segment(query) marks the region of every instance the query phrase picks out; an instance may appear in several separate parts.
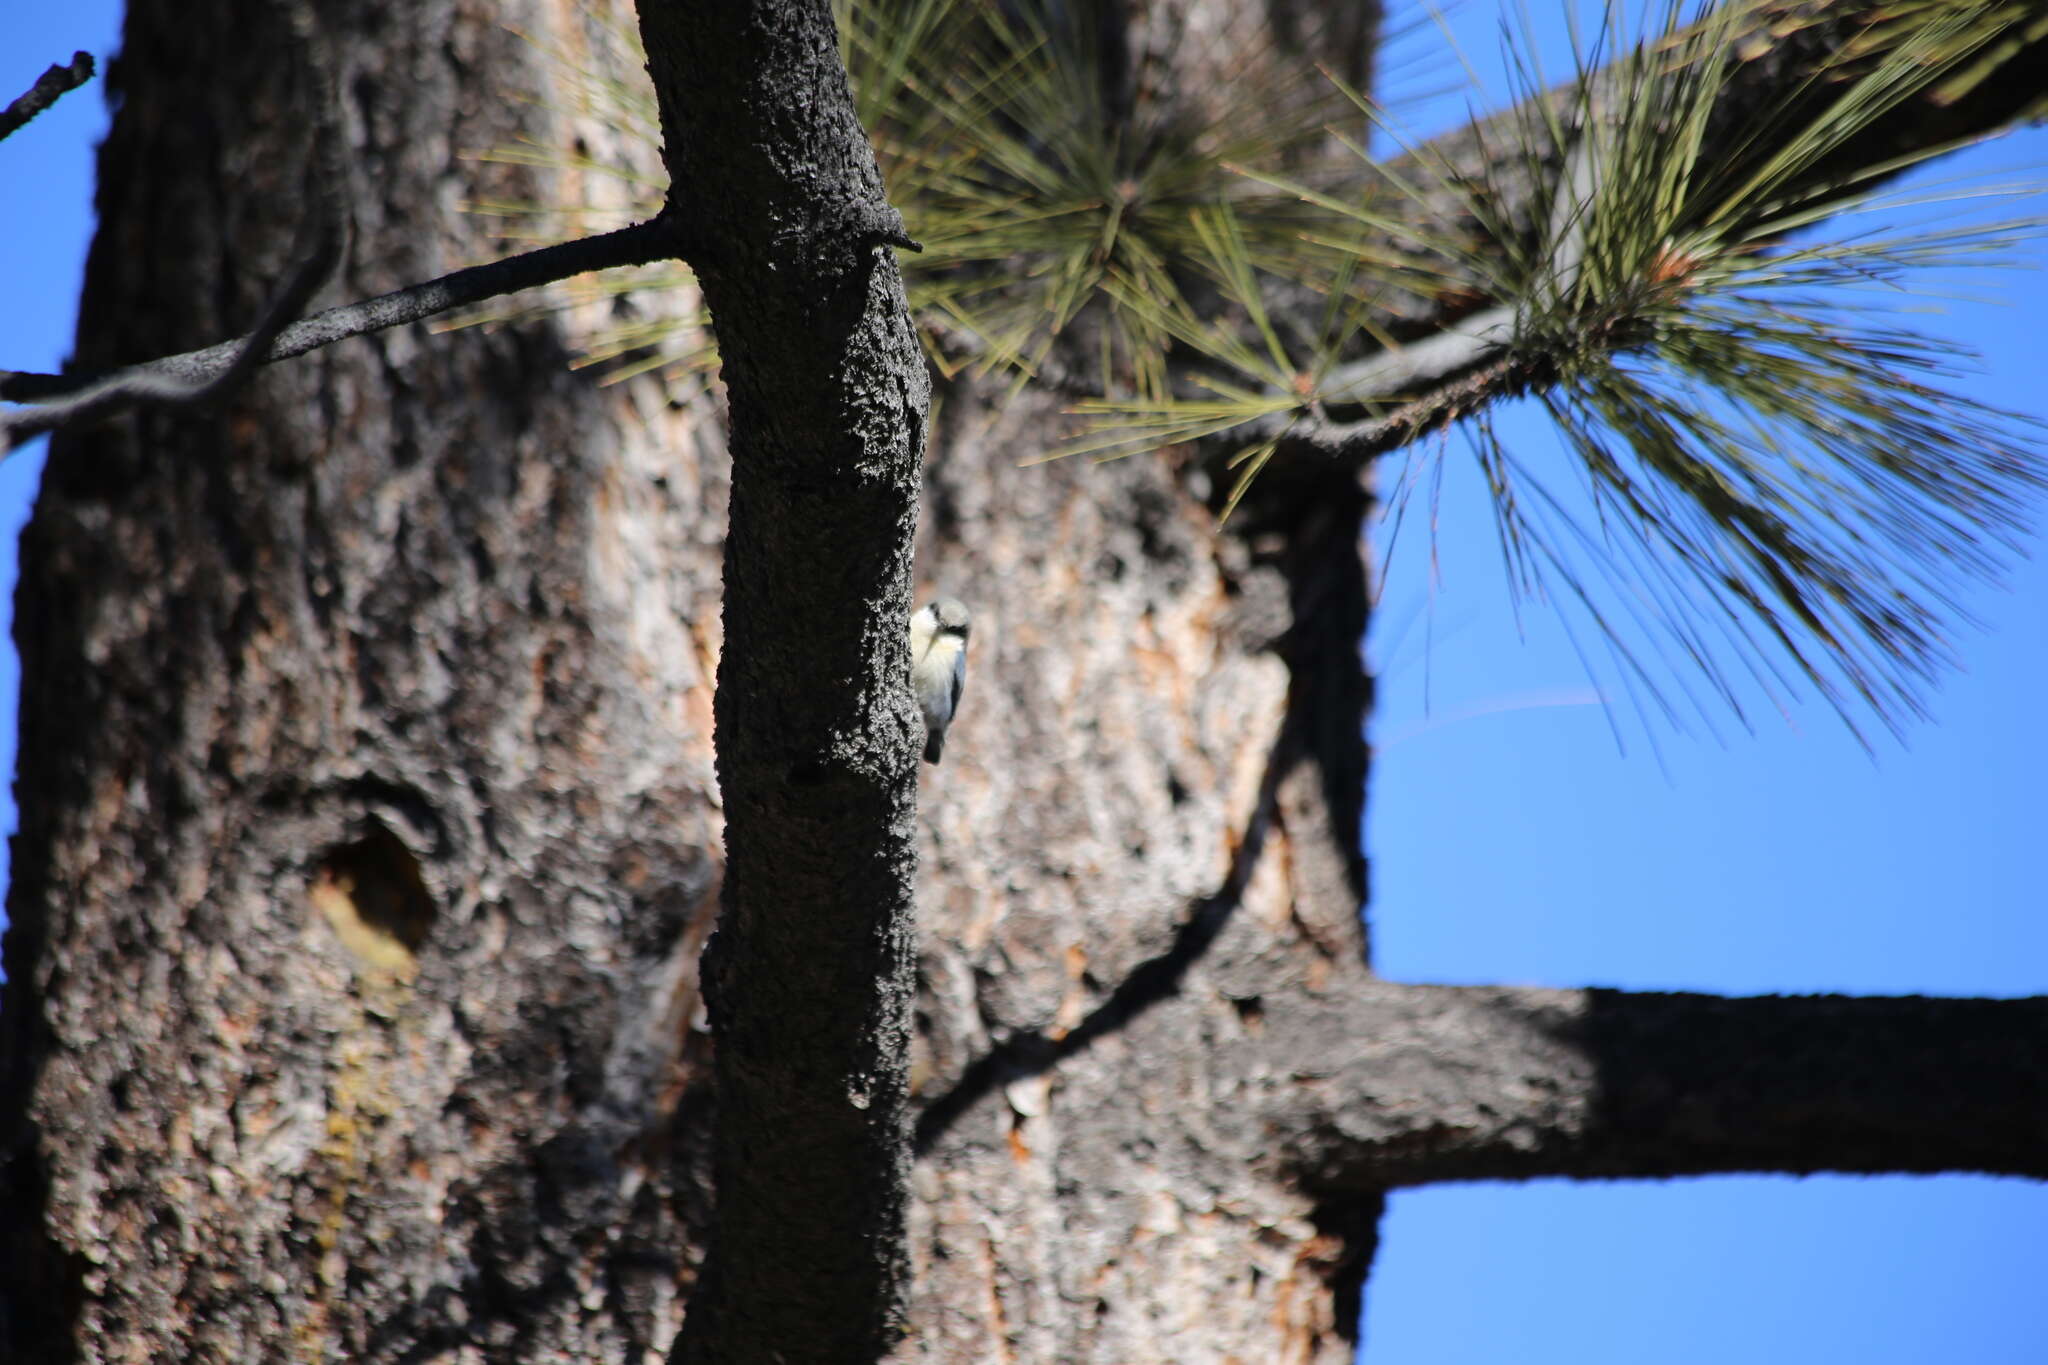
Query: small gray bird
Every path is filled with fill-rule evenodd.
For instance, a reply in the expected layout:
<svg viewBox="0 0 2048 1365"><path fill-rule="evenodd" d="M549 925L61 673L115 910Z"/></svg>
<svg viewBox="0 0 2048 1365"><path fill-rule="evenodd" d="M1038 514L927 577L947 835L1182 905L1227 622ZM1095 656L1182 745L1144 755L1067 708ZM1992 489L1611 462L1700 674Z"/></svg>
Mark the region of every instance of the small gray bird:
<svg viewBox="0 0 2048 1365"><path fill-rule="evenodd" d="M923 718L926 734L924 760L935 765L940 761L947 729L956 713L964 686L970 617L965 605L950 597L938 597L917 611L910 620L911 682Z"/></svg>

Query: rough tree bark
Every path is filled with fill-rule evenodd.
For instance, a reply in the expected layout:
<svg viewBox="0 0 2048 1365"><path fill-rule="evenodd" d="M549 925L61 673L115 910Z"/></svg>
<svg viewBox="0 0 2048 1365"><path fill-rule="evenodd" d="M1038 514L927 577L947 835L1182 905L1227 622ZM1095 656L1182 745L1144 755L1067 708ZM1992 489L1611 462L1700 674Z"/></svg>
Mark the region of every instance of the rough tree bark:
<svg viewBox="0 0 2048 1365"><path fill-rule="evenodd" d="M5 1004L7 1359L618 1359L667 1345L691 1280L707 1183L696 962L722 880L711 721L728 464L714 402L648 384L608 392L573 372L561 328L540 326L438 335L402 330L272 369L212 418L143 413L57 442L24 554L17 632L26 662ZM102 156L100 216L81 322L80 361L107 364L208 342L246 327L289 262L312 89L273 6L133 5L113 81L124 105ZM547 194L533 175L473 158L523 137L651 162L605 129L544 107L554 62L507 25L588 57L600 15L545 1L496 9L409 2L323 7L349 144L355 246L331 293L355 299L508 250L463 202Z"/></svg>
<svg viewBox="0 0 2048 1365"><path fill-rule="evenodd" d="M434 337L399 331L275 367L216 418L139 415L58 442L22 559L22 762L0 1051L7 1359L650 1360L669 1348L700 1269L710 1181L708 1054L695 967L724 880L724 820L773 815L780 718L718 712L757 769L720 797L711 745L728 467L720 403L649 377L601 390L565 367L567 321ZM1202 469L1165 458L1018 468L1053 440L1057 403L960 381L941 390L926 462L918 595L942 586L976 608L968 711L921 790L910 1318L903 1359L1346 1361L1384 1188L1480 1175L1959 1169L2043 1174L2048 1030L2040 1002L1757 1001L1395 986L1370 976L1362 921L1366 575L1359 549L1370 484L1337 467L1302 469L1228 536L1217 533ZM144 0L131 15L81 331L81 359L108 364L205 343L241 329L284 267L307 84L276 52L274 20ZM451 211L460 198L546 194L523 173L460 158L525 134L609 158L651 155L542 102L550 65L500 21L582 52L597 20L562 0L526 0L488 18L448 3L330 7L353 163L356 243L335 292L353 298L497 251L484 221ZM805 629L801 565L777 601L747 602L774 668ZM724 194L718 150L669 148L702 193ZM894 655L894 638L829 667L831 687ZM738 378L732 405L817 401ZM726 1141L808 1119L739 1115ZM754 325L802 328L774 304ZM802 986L735 977L732 992Z"/></svg>

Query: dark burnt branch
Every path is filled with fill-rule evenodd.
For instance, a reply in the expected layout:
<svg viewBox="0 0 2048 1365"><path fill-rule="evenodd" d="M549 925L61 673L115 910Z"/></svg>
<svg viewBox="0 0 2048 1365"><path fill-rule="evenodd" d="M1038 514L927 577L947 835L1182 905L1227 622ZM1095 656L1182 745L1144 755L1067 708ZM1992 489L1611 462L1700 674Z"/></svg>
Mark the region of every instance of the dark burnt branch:
<svg viewBox="0 0 2048 1365"><path fill-rule="evenodd" d="M2048 1178L2048 997L2007 1000L1819 996L1730 998L1705 995L1383 985L1313 1012L1272 1016L1256 1045L1269 1053L1273 1077L1260 1119L1310 1183L1335 1189L1476 1179L1658 1177L1737 1172L1903 1173L1957 1170Z"/></svg>
<svg viewBox="0 0 2048 1365"><path fill-rule="evenodd" d="M905 1243L908 1053L916 939L913 905L918 724L909 701L906 621L929 383L890 246L909 245L854 110L826 0L754 0L706 11L674 3L640 5L641 28L659 101L670 184L703 188L672 208L704 248L691 258L716 330L730 414L732 478L715 717L727 857L721 918L700 970L715 1039L717 1209L706 1261L671 1356L681 1362L871 1362L898 1344L908 1258Z"/></svg>
<svg viewBox="0 0 2048 1365"><path fill-rule="evenodd" d="M424 319L436 314L597 270L680 257L681 239L665 216L603 234L544 247L495 262L458 271L361 302L335 307L282 328L261 355L258 364L279 361L353 337ZM0 371L0 399L25 403L49 402L104 383L159 380L192 385L210 384L232 368L250 339L246 337L104 373L63 375Z"/></svg>
<svg viewBox="0 0 2048 1365"><path fill-rule="evenodd" d="M75 423L90 422L137 404L199 405L231 392L258 366L265 351L330 276L341 254L342 233L331 221L316 233L316 245L297 267L254 331L235 345L227 364L212 375L180 375L144 368L118 373L57 399L11 412L0 412L0 446L10 450L40 434Z"/></svg>
<svg viewBox="0 0 2048 1365"><path fill-rule="evenodd" d="M90 80L95 70L94 60L90 54L79 50L68 65L52 64L29 89L0 112L0 142L4 140L54 104L56 100Z"/></svg>

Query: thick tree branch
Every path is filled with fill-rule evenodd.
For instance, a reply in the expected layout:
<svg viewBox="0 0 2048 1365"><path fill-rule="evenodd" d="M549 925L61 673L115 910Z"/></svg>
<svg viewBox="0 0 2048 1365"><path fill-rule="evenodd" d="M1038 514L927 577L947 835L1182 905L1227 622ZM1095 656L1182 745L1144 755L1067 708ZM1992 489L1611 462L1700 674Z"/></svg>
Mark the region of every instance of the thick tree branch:
<svg viewBox="0 0 2048 1365"><path fill-rule="evenodd" d="M708 12L670 2L639 7L672 184L701 187L672 208L705 246L692 258L717 334L729 402L733 468L715 718L728 859L721 918L701 971L715 1039L717 1211L707 1260L672 1355L682 1362L870 1362L896 1344L906 1277L907 1067L916 937L913 910L918 724L909 702L907 638L911 559L929 384L890 245L908 245L852 105L830 6L824 0L757 0Z"/></svg>
<svg viewBox="0 0 2048 1365"><path fill-rule="evenodd" d="M67 93L78 88L91 79L95 69L94 59L87 52L77 51L68 65L52 64L27 91L10 103L4 111L0 111L0 142L5 140Z"/></svg>
<svg viewBox="0 0 2048 1365"><path fill-rule="evenodd" d="M680 257L684 240L666 215L597 236L552 245L413 285L361 302L335 307L282 328L261 355L260 363L272 363L353 337L424 319L445 311L596 270ZM247 336L198 350L106 372L58 375L0 371L0 400L39 404L107 385L133 384L141 389L159 383L195 387L213 383L233 367L251 339Z"/></svg>
<svg viewBox="0 0 2048 1365"><path fill-rule="evenodd" d="M1270 1078L1256 1117L1310 1184L1337 1188L1542 1177L1663 1177L1724 1172L1980 1172L2048 1178L2048 997L2008 1000L1818 996L1730 998L1704 995L1416 986L1377 983L1352 997L1292 1013L1273 1011L1256 1041Z"/></svg>

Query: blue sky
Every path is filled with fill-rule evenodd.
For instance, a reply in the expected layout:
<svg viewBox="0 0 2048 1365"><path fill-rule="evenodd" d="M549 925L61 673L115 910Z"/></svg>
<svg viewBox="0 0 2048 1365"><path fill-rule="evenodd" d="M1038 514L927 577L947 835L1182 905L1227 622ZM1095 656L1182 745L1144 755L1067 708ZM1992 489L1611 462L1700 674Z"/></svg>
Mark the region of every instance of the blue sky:
<svg viewBox="0 0 2048 1365"><path fill-rule="evenodd" d="M1933 719L1867 754L1818 703L1709 739L1660 734L1657 751L1624 721L1621 752L1574 655L1539 607L1514 625L1480 492L1452 438L1432 586L1422 537L1404 531L1370 648L1383 680L1367 838L1375 873L1374 927L1380 970L1398 980L1719 991L2018 995L2048 992L2048 920L2040 866L2048 737L2038 700L2048 668L2048 568L2038 556L1966 604L1984 625L1957 638L1963 665L1932 697ZM1367 1302L1367 1365L1617 1365L1797 1361L2048 1360L2048 1298L2038 1287L2048 1185L1970 1178L1817 1178L1439 1188L1396 1195ZM106 119L97 81L0 146L0 181L16 208L0 218L0 367L49 368L65 353L90 221L90 151ZM1979 348L1985 371L1967 386L1982 399L2048 415L2039 362L2048 273L2020 270L1975 282L1993 302L1952 306L1923 325ZM116 22L111 0L80 0L64 7L9 5L0 20L0 100L78 47L111 56ZM11 609L15 541L41 461L33 450L0 463L0 577ZM1471 0L1452 19L1467 55L1498 92L1497 29L1490 0ZM2048 172L2048 133L2032 131L1966 154L1969 165ZM1566 48L1546 0L1529 0L1546 56L1561 70ZM1455 120L1462 96L1405 111L1422 133ZM1519 412L1506 429L1533 458L1548 438L1539 421ZM0 714L12 717L17 670L11 648L0 652ZM0 727L0 760L12 771L12 723Z"/></svg>

